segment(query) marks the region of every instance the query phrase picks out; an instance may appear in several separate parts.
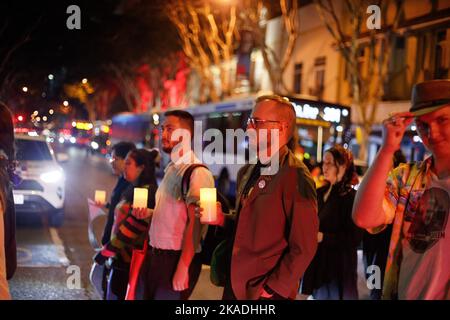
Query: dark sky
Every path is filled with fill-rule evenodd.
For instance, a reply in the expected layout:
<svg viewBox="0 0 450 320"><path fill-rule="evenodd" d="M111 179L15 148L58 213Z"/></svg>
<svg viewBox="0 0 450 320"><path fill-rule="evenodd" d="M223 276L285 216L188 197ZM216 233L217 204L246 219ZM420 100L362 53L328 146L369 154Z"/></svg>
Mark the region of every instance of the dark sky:
<svg viewBox="0 0 450 320"><path fill-rule="evenodd" d="M51 73L56 75L65 71L65 81L77 80L84 77L96 77L104 66L111 63L122 63L130 61L138 61L144 58L150 62L152 58L178 49L176 32L162 12L162 0L87 0L83 1L69 0L39 1L7 0L0 3L0 53L2 58L10 48L25 38L29 33L29 40L15 51L9 60L8 67L22 73L31 80L37 81ZM66 21L69 16L66 11L70 4L77 4L81 9L81 30L69 30L66 26Z"/></svg>
<svg viewBox="0 0 450 320"><path fill-rule="evenodd" d="M7 90L14 96L10 106L21 111L31 110L40 105L50 105L64 98L63 85L67 83L78 83L84 78L88 78L94 85L111 76L111 72L106 67L112 64L118 65L125 64L139 65L143 62L151 64L157 62L157 57L165 57L168 53L180 50L177 32L164 13L165 0L0 0L0 87L7 74L13 74L17 76L15 87ZM66 12L68 7L74 4L81 8L81 30L69 30L65 24L70 15ZM279 11L279 0L266 0L271 12ZM12 52L5 66L1 65L11 50L17 46L17 49ZM27 86L31 89L25 95L21 90L22 86ZM49 74L54 74L54 80L47 79Z"/></svg>

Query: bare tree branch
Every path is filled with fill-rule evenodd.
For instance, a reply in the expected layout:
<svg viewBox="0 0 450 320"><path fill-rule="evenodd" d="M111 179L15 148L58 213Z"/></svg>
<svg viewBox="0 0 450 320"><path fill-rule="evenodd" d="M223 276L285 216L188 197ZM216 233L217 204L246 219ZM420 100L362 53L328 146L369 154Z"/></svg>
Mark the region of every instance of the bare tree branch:
<svg viewBox="0 0 450 320"><path fill-rule="evenodd" d="M167 2L166 10L167 14L172 23L176 26L177 30L182 42L183 50L188 58L190 66L198 73L201 78L201 89L207 88L209 92L209 98L214 101L218 100L211 68L215 65L220 71L221 89L222 95L228 96L231 92L230 83L230 68L229 63L232 59L237 31L237 25L236 6L231 4L229 10L216 13L211 6L209 1L202 0L172 1Z"/></svg>
<svg viewBox="0 0 450 320"><path fill-rule="evenodd" d="M134 79L134 74L130 73L131 66L125 66L120 67L111 63L107 68L114 73L115 78L118 82L118 87L121 92L126 104L129 111L134 111L141 101L141 97L139 91L136 87Z"/></svg>
<svg viewBox="0 0 450 320"><path fill-rule="evenodd" d="M361 125L364 137L368 137L375 119L376 109L383 93L383 86L387 78L389 59L391 53L395 30L398 28L403 2L394 0L397 5L394 21L391 26L387 25L387 12L392 0L365 1L351 0L342 0L343 6L349 17L338 17L332 0L315 0L317 10L328 31L335 41L340 52L346 63L349 74L349 81L353 97L353 103L361 117ZM374 2L379 6L383 15L386 32L382 33L375 30L369 30L367 43L360 40L366 16L366 7ZM361 148L363 160L367 156L366 151L365 139ZM361 57L365 58L365 65L360 68L360 52L362 53Z"/></svg>
<svg viewBox="0 0 450 320"><path fill-rule="evenodd" d="M283 19L285 27L288 33L288 44L284 54L283 60L280 69L283 74L289 62L293 52L298 36L297 20L296 16L298 13L298 5L296 0L290 2L292 7L288 8L287 0L280 0L281 7Z"/></svg>

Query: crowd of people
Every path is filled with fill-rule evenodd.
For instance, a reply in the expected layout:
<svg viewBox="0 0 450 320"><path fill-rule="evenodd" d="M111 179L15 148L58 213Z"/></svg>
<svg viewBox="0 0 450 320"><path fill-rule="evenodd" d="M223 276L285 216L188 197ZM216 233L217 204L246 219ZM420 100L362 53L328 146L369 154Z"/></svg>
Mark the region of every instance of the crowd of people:
<svg viewBox="0 0 450 320"><path fill-rule="evenodd" d="M382 271L381 286L372 290L371 299L450 299L450 249L448 223L450 183L450 80L433 80L414 85L410 111L393 115L383 122L383 144L361 184L356 174L351 151L339 145L325 150L322 164L323 182L318 188L308 168L295 155L292 147L295 140L296 120L295 110L287 99L276 95L258 97L246 128L257 133L250 143L257 151L258 162L241 167L237 178L236 203L226 208L218 201L216 221L200 223L204 210L200 205L200 188L212 188L215 184L213 175L191 150L176 148L180 144L189 145L194 136L194 118L186 110L167 111L162 124L162 151L172 156L159 187L155 179L158 151L138 149L131 143L121 142L112 148L112 169L119 179L107 206L108 218L102 240L103 248L94 258L95 263L104 266L104 300L128 300L133 289L133 299L156 300L184 300L189 298L199 278L203 261L202 253L208 228L221 228L227 237L214 252L211 270L221 275L224 300L274 300L295 299L299 292L318 300L337 300L358 299L357 276L357 249L363 247L366 266L376 264ZM0 224L0 263L0 298L9 298L7 278L12 276L15 263L13 232L14 208L10 206L11 190L9 179L14 158L12 124L7 120L0 128L0 213L3 217ZM406 163L398 154L405 131L413 120L416 124L418 133L431 155L422 161ZM135 187L148 189L147 209L132 207ZM278 130L277 147L273 149L270 129ZM269 175L271 162L266 159L277 160L279 170ZM134 253L144 251L142 264L135 264ZM6 106L1 106L1 122L9 116ZM137 285L130 286L131 275L138 274ZM175 137L175 132L180 129L190 134ZM182 190L189 171L187 191ZM179 157L172 157L176 149Z"/></svg>

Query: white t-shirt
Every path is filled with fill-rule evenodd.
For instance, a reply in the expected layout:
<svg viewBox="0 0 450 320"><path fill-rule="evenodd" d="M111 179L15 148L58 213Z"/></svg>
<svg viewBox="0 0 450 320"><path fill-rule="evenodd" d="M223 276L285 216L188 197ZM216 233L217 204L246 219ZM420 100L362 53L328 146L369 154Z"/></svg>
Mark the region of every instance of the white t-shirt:
<svg viewBox="0 0 450 320"><path fill-rule="evenodd" d="M399 299L418 300L428 299L433 300L450 299L449 293L450 283L450 223L448 222L450 201L450 178L440 180L434 175L430 184L419 199L414 217L405 216L403 229L405 236L402 242L402 259L398 285Z"/></svg>
<svg viewBox="0 0 450 320"><path fill-rule="evenodd" d="M183 237L187 221L187 205L198 202L200 198L200 188L214 188L214 179L210 171L201 167L194 170L190 178L190 184L185 203L182 198L181 189L182 176L190 164L180 163L182 164L175 164L171 161L165 170L164 177L156 193L156 202L149 233L150 245L155 248L169 250L182 250ZM192 163L201 163L191 152L192 159ZM198 253L201 249L200 247L195 249Z"/></svg>

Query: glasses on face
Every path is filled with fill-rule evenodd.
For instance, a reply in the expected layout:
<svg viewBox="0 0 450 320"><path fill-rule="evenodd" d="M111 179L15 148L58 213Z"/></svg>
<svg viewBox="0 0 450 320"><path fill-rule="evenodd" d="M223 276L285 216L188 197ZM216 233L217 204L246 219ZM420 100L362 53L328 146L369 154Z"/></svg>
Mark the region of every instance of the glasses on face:
<svg viewBox="0 0 450 320"><path fill-rule="evenodd" d="M277 95L264 95L259 97L255 100L255 104L257 104L264 101L274 101L289 107L294 113L295 115L295 111L293 106L289 99L286 97L281 96ZM250 125L256 128L256 127L264 125L266 123L285 123L285 121L266 120L250 117L248 120L247 125Z"/></svg>
<svg viewBox="0 0 450 320"><path fill-rule="evenodd" d="M265 125L265 124L274 123L283 123L283 121L271 120L260 119L252 117L249 117L247 121L247 126L255 128L259 128Z"/></svg>

